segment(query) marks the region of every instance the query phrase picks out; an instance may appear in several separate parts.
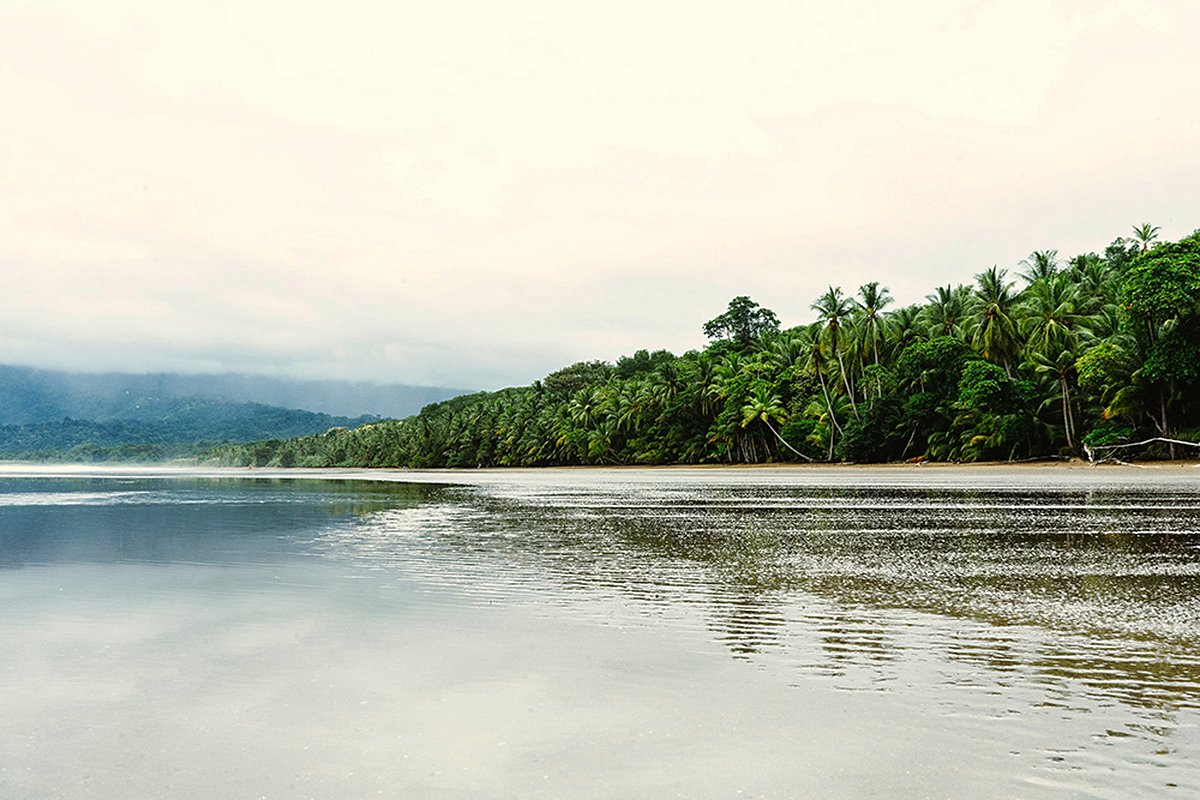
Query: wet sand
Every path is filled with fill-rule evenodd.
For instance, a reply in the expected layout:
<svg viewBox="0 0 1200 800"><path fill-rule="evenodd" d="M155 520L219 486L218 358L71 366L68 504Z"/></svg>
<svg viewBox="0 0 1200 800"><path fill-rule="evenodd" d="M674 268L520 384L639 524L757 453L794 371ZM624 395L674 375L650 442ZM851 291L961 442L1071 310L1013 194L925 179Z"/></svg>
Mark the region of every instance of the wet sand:
<svg viewBox="0 0 1200 800"><path fill-rule="evenodd" d="M0 462L0 476L120 477L125 476L233 477L291 479L370 480L400 482L489 486L508 483L582 484L614 477L636 483L747 485L757 483L805 486L841 485L920 486L924 485L969 488L1008 488L1082 485L1131 486L1200 484L1200 461L1151 462L1120 464L1096 464L1077 460L1054 462L994 462L962 464L928 462L916 464L808 464L620 466L594 466L462 469L348 468L258 468L168 464L155 465L47 464Z"/></svg>

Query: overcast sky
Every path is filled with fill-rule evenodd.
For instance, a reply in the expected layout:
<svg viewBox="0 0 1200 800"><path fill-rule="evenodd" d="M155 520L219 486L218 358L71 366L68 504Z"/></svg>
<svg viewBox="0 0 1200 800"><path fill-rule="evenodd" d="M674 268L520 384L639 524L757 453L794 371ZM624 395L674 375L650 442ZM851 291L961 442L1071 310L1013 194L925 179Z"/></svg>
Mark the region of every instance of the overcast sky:
<svg viewBox="0 0 1200 800"><path fill-rule="evenodd" d="M0 362L69 369L203 372L216 370L486 388L527 383L577 359L614 358L642 347L683 350L704 345L700 325L746 293L793 325L811 320L810 304L829 282L848 291L878 279L904 304L996 264L1012 268L1033 249L1057 248L1063 256L1099 249L1147 220L1175 240L1200 226L1200 4L1193 2L676 2L255 2L0 1L0 245Z"/></svg>

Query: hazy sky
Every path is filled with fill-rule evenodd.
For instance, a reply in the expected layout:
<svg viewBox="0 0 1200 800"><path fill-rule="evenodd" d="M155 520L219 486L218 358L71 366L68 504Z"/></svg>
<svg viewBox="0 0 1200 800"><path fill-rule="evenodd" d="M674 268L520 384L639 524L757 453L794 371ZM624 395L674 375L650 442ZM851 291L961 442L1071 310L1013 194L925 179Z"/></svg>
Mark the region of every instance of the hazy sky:
<svg viewBox="0 0 1200 800"><path fill-rule="evenodd" d="M1173 240L1200 226L1200 4L1193 2L620 2L217 2L0 0L0 270L0 362L72 369L235 371L489 388L526 383L576 359L613 358L641 347L684 350L704 344L700 325L746 293L793 325L811 320L810 302L831 282L849 291L877 279L905 303L995 264L1012 267L1033 249L1057 248L1063 256L1098 249L1147 220Z"/></svg>

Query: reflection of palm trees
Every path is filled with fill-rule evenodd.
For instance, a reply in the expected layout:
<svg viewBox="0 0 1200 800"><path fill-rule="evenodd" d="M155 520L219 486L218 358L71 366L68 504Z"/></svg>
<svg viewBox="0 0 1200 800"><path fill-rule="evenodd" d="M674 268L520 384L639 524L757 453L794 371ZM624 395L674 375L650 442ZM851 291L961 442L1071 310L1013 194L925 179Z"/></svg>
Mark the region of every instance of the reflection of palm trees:
<svg viewBox="0 0 1200 800"><path fill-rule="evenodd" d="M746 659L750 656L772 650L782 649L788 621L779 611L775 603L770 602L756 591L740 591L728 596L715 597L710 607L715 637L719 642L729 648L734 659Z"/></svg>
<svg viewBox="0 0 1200 800"><path fill-rule="evenodd" d="M736 659L764 653L821 671L866 670L872 681L895 672L888 659L904 662L905 647L919 653L921 663L942 659L982 667L981 683L1018 677L1027 686L1052 676L1081 682L1088 697L1156 710L1200 705L1200 662L1193 637L1170 641L1175 610L1191 608L1197 588L1171 574L1172 566L1189 567L1198 535L1145 536L1134 532L1179 526L1178 504L1195 498L1167 496L1129 507L1129 495L1105 490L1041 495L1059 510L1053 515L1004 510L1029 504L1029 493L964 491L726 488L681 488L665 493L657 484L644 496L624 485L610 497L597 491L592 509L576 490L557 497L515 500L475 497L482 514L464 516L470 524L415 531L409 552L428 551L432 567L454 570L459 585L492 598L518 586L548 593L558 603L565 597L618 596L648 615L691 608ZM1166 634L1145 632L1129 609L1144 609L1170 622ZM915 634L906 612L929 614ZM1129 566L1160 565L1163 570L1141 574ZM1063 530L1081 531L1068 546Z"/></svg>

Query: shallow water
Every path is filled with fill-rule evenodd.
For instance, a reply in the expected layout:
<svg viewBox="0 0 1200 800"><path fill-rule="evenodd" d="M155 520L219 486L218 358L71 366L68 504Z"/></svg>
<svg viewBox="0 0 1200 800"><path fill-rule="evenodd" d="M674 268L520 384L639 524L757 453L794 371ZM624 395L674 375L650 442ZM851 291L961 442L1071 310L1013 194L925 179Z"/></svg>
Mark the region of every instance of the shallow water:
<svg viewBox="0 0 1200 800"><path fill-rule="evenodd" d="M0 475L0 797L888 797L1192 797L1200 791L1200 474L1093 471L612 471L410 474L410 482L138 474Z"/></svg>

